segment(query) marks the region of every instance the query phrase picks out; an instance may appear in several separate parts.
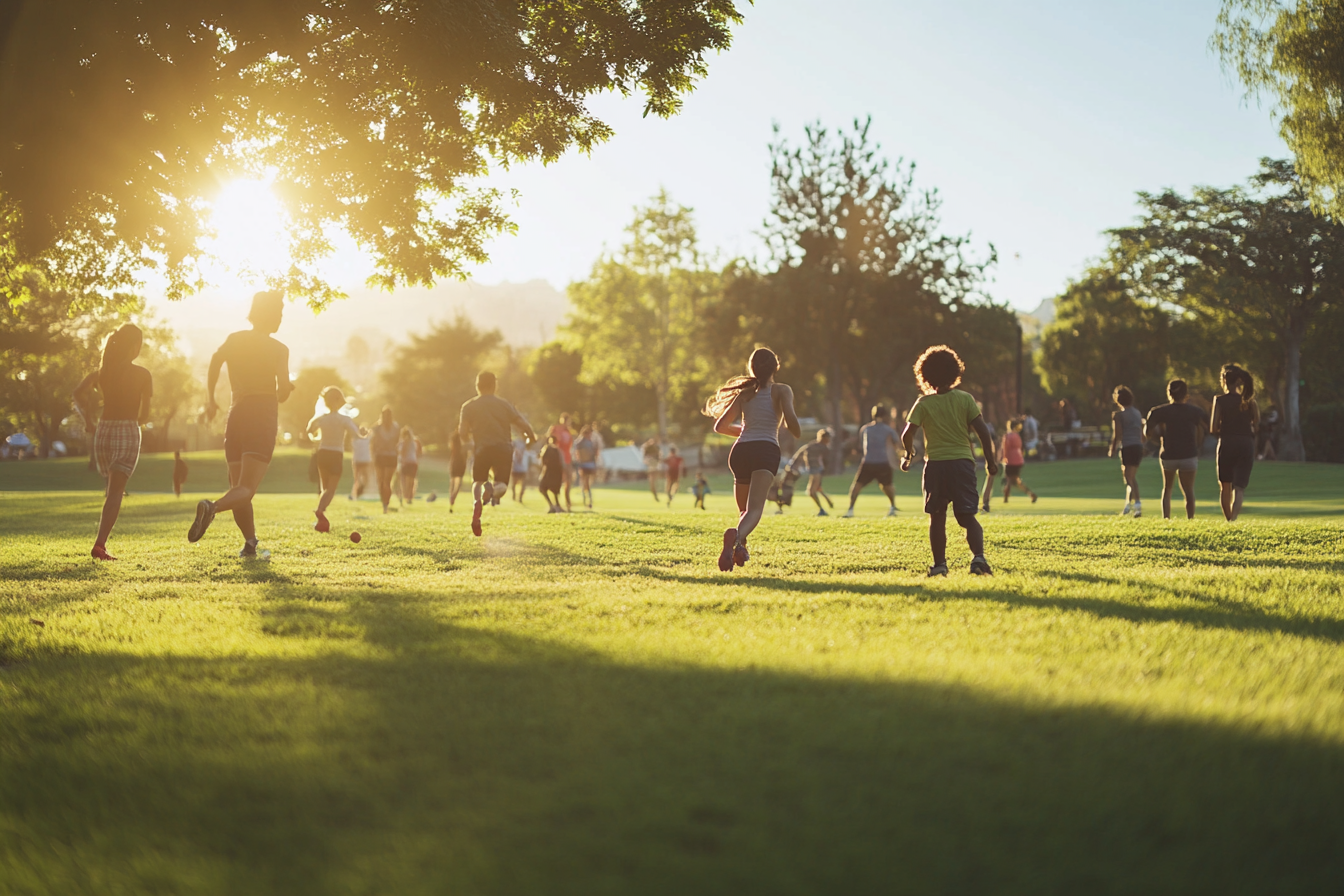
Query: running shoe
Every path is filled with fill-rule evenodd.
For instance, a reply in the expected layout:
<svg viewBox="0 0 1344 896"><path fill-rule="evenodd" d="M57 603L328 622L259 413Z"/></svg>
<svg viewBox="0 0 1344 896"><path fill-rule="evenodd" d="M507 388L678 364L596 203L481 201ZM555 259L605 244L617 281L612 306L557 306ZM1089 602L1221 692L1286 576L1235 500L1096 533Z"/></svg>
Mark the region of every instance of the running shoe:
<svg viewBox="0 0 1344 896"><path fill-rule="evenodd" d="M896 507L892 506L889 510L887 517L893 517L897 516L898 512Z"/></svg>
<svg viewBox="0 0 1344 896"><path fill-rule="evenodd" d="M330 522L321 510L314 511L317 521L314 526L315 531L322 533L330 532Z"/></svg>
<svg viewBox="0 0 1344 896"><path fill-rule="evenodd" d="M1039 497L1034 493L1030 493L1030 500L1032 504L1036 503Z"/></svg>
<svg viewBox="0 0 1344 896"><path fill-rule="evenodd" d="M779 507L775 513L775 515L783 515L784 511L782 507Z"/></svg>
<svg viewBox="0 0 1344 896"><path fill-rule="evenodd" d="M1141 517L1142 513L1141 502L1136 502L1134 506L1134 512L1133 510L1132 518L1136 519Z"/></svg>
<svg viewBox="0 0 1344 896"><path fill-rule="evenodd" d="M970 573L974 575L992 575L992 571L987 561L982 556L978 556L972 559L970 566Z"/></svg>
<svg viewBox="0 0 1344 896"><path fill-rule="evenodd" d="M195 519L187 535L189 543L196 543L201 539L212 522L215 515L215 510L213 502L203 499L198 504Z"/></svg>
<svg viewBox="0 0 1344 896"><path fill-rule="evenodd" d="M749 560L749 553L745 543L735 545L733 559L736 566L741 567Z"/></svg>
<svg viewBox="0 0 1344 896"><path fill-rule="evenodd" d="M991 512L991 508L990 504L986 502L982 504L982 512L988 513Z"/></svg>
<svg viewBox="0 0 1344 896"><path fill-rule="evenodd" d="M851 506L842 516L842 518L854 518L854 510Z"/></svg>
<svg viewBox="0 0 1344 896"><path fill-rule="evenodd" d="M240 559L257 559L258 553L257 554L258 540L247 540L239 553Z"/></svg>
<svg viewBox="0 0 1344 896"><path fill-rule="evenodd" d="M829 516L828 512L824 509L819 509L816 515L820 517L825 516Z"/></svg>
<svg viewBox="0 0 1344 896"><path fill-rule="evenodd" d="M480 500L476 500L473 505L473 514L471 522L471 530L474 535L480 537L482 533L481 519L483 508L483 502Z"/></svg>
<svg viewBox="0 0 1344 896"><path fill-rule="evenodd" d="M118 559L114 556L110 555L104 545L95 545L91 551L91 558L104 561L114 561Z"/></svg>
<svg viewBox="0 0 1344 896"><path fill-rule="evenodd" d="M723 535L723 547L718 562L718 566L720 570L725 572L730 571L734 568L734 549L736 541L737 532L737 528L727 528Z"/></svg>
<svg viewBox="0 0 1344 896"><path fill-rule="evenodd" d="M946 564L938 564L930 567L927 576L931 578L941 576L945 577L949 575L949 570Z"/></svg>
<svg viewBox="0 0 1344 896"><path fill-rule="evenodd" d="M1130 515L1133 511L1133 506L1132 502L1127 502L1124 507L1122 512L1122 516L1126 516Z"/></svg>

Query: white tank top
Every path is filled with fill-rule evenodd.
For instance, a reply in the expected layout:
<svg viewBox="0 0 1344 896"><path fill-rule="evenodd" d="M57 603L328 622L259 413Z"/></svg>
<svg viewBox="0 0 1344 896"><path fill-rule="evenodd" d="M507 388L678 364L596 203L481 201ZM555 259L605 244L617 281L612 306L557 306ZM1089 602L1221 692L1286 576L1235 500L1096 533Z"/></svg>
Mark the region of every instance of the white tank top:
<svg viewBox="0 0 1344 896"><path fill-rule="evenodd" d="M779 422L772 398L772 386L758 391L742 408L743 430L737 441L741 442L766 441L778 444L777 434Z"/></svg>

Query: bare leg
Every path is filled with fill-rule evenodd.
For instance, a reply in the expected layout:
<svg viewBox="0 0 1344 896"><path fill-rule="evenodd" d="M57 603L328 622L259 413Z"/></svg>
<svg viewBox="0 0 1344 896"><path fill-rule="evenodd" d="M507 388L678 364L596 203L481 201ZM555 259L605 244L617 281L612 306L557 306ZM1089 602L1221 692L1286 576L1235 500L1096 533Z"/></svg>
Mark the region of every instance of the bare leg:
<svg viewBox="0 0 1344 896"><path fill-rule="evenodd" d="M740 483L734 482L734 493L740 515L746 512L750 490L750 483Z"/></svg>
<svg viewBox="0 0 1344 896"><path fill-rule="evenodd" d="M450 504L450 512L461 489L463 477L459 476L455 476L451 478L449 502Z"/></svg>
<svg viewBox="0 0 1344 896"><path fill-rule="evenodd" d="M1196 503L1195 499L1194 484L1196 472L1192 470L1188 471L1183 470L1179 472L1179 478L1181 489L1185 499L1186 514L1188 519L1193 519L1195 515L1195 509Z"/></svg>
<svg viewBox="0 0 1344 896"><path fill-rule="evenodd" d="M947 513L945 509L939 512L929 514L930 523L929 530L929 537L934 566L946 566L946 529Z"/></svg>
<svg viewBox="0 0 1344 896"><path fill-rule="evenodd" d="M101 515L95 547L105 547L107 541L118 517L129 475L121 471L111 470L108 477L104 503Z"/></svg>
<svg viewBox="0 0 1344 896"><path fill-rule="evenodd" d="M660 500L657 489L656 476L657 474L655 469L650 469L648 477L650 491L656 501Z"/></svg>
<svg viewBox="0 0 1344 896"><path fill-rule="evenodd" d="M245 455L240 463L229 463L229 474L232 487L228 492L214 503L214 512L232 511L235 522L247 541L255 541L256 538L252 500L269 467L269 463L253 455Z"/></svg>
<svg viewBox="0 0 1344 896"><path fill-rule="evenodd" d="M859 485L857 475L855 479L852 483L849 492L849 509L851 512L854 508L858 497L862 490L863 486Z"/></svg>
<svg viewBox="0 0 1344 896"><path fill-rule="evenodd" d="M1021 479L1019 475L1010 481L1005 483L1005 502L1007 499L1007 494L1014 486L1028 495L1034 500L1036 498L1035 493L1030 490Z"/></svg>
<svg viewBox="0 0 1344 896"><path fill-rule="evenodd" d="M883 492L888 498L890 506L894 509L896 506L894 485L882 485L881 487Z"/></svg>
<svg viewBox="0 0 1344 896"><path fill-rule="evenodd" d="M759 524L771 485L776 475L771 470L756 470L752 475L751 483L747 487L746 506L743 510L737 528L737 545L744 545L748 536Z"/></svg>
<svg viewBox="0 0 1344 896"><path fill-rule="evenodd" d="M1123 475L1127 486L1126 497L1127 502L1136 503L1140 501L1140 493L1137 475L1138 466L1123 466Z"/></svg>
<svg viewBox="0 0 1344 896"><path fill-rule="evenodd" d="M1171 515L1171 496L1174 484L1177 477L1176 471L1172 470L1163 469L1163 476L1162 513L1164 519L1170 519Z"/></svg>
<svg viewBox="0 0 1344 896"><path fill-rule="evenodd" d="M1241 511L1244 497L1245 489L1236 486L1235 491L1235 497L1233 507L1232 520L1234 521L1238 518Z"/></svg>
<svg viewBox="0 0 1344 896"><path fill-rule="evenodd" d="M983 507L988 508L992 497L996 477L987 475L986 481L983 491L981 503Z"/></svg>
<svg viewBox="0 0 1344 896"><path fill-rule="evenodd" d="M388 510L392 496L392 478L395 468L379 465L376 470L380 498L385 514Z"/></svg>
<svg viewBox="0 0 1344 896"><path fill-rule="evenodd" d="M974 558L983 556L984 548L983 528L976 518L975 513L969 514L956 514L957 523L965 529L967 544Z"/></svg>
<svg viewBox="0 0 1344 896"><path fill-rule="evenodd" d="M573 470L571 466L564 467L564 481L563 485L565 505L566 509L572 511L571 490L573 475Z"/></svg>
<svg viewBox="0 0 1344 896"><path fill-rule="evenodd" d="M679 492L679 480L670 480L667 485L667 501L669 506L674 496Z"/></svg>
<svg viewBox="0 0 1344 896"><path fill-rule="evenodd" d="M321 483L321 491L317 509L319 514L323 513L330 505L339 486L340 472L334 476L330 476L324 472L320 472L319 476Z"/></svg>

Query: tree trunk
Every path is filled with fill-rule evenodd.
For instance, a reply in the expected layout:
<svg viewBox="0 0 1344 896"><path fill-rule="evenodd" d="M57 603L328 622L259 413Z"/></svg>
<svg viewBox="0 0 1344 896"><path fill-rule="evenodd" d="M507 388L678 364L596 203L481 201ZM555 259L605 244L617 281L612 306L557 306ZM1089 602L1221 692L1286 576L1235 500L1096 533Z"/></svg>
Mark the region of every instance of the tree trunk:
<svg viewBox="0 0 1344 896"><path fill-rule="evenodd" d="M1301 349L1305 336L1305 326L1294 320L1289 323L1285 337L1285 361L1283 418L1277 456L1284 461L1303 461L1305 457L1302 437L1299 399L1301 374Z"/></svg>
<svg viewBox="0 0 1344 896"><path fill-rule="evenodd" d="M660 444L665 444L667 440L667 404L665 387L661 386L657 389L657 416L658 438Z"/></svg>
<svg viewBox="0 0 1344 896"><path fill-rule="evenodd" d="M845 440L842 436L843 426L842 410L843 400L843 387L841 375L841 364L838 358L833 358L827 376L827 391L831 425L834 430L832 445L831 469L837 472L843 471L844 448Z"/></svg>

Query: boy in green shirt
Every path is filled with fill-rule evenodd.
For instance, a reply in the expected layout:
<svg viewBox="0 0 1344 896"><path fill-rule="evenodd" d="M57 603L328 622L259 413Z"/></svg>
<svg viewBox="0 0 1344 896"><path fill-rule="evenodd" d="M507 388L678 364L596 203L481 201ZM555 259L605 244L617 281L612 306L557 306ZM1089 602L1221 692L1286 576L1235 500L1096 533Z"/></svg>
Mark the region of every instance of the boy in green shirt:
<svg viewBox="0 0 1344 896"><path fill-rule="evenodd" d="M998 473L991 436L974 398L967 392L955 389L965 369L960 357L946 345L929 347L914 364L914 372L923 395L916 402L909 413L902 437L905 455L901 462L901 471L909 471L914 450L915 430L922 426L925 432L926 458L923 475L925 511L930 516L930 541L934 562L929 571L929 577L949 574L946 559L946 528L947 506L951 503L957 523L966 530L967 543L973 555L970 572L977 575L989 575L993 573L984 557L983 529L976 519L979 498L973 453L967 433L973 429L981 442L988 474L992 477Z"/></svg>

